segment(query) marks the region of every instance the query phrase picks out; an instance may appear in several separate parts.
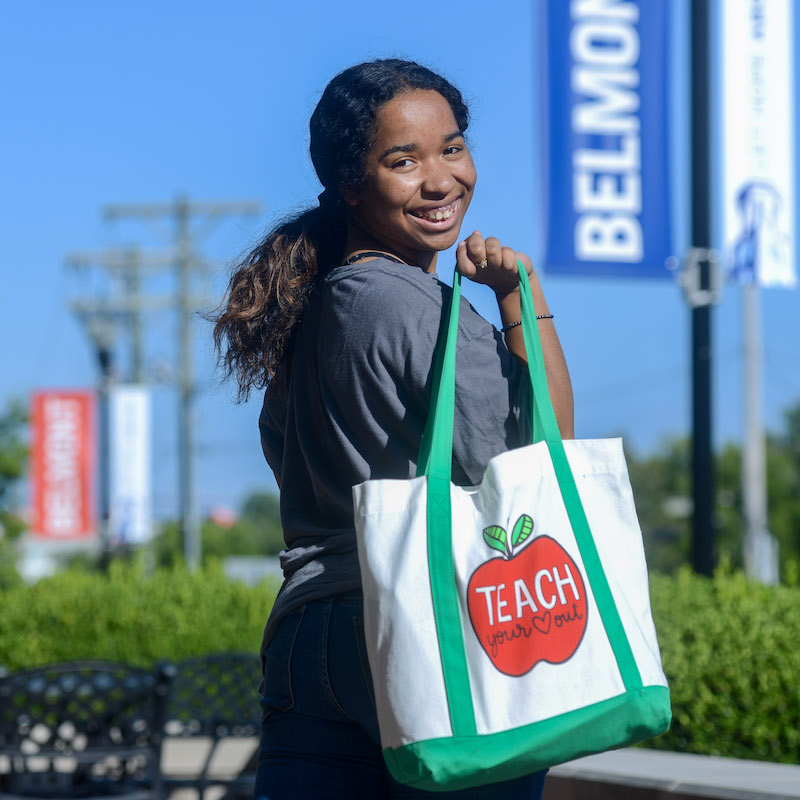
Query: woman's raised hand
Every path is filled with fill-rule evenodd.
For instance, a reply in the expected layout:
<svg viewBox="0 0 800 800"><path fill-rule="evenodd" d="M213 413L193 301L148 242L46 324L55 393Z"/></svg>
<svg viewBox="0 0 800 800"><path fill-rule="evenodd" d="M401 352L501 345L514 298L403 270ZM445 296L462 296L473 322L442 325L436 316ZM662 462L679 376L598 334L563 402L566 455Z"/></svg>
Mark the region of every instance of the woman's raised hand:
<svg viewBox="0 0 800 800"><path fill-rule="evenodd" d="M547 303L530 258L525 254L502 245L496 237L485 238L476 231L458 245L456 253L456 266L463 277L492 287L496 295L508 351L527 364L524 336L520 324L521 316L519 284L518 258L528 271L535 313L540 320L539 327L549 390L562 438L574 438L574 416L571 384L565 360Z"/></svg>
<svg viewBox="0 0 800 800"><path fill-rule="evenodd" d="M533 265L529 256L508 246L503 246L496 237L484 238L479 231L475 231L458 245L456 253L456 266L461 275L476 282L488 285L500 297L513 291L519 286L518 259L522 262L529 274L533 274Z"/></svg>

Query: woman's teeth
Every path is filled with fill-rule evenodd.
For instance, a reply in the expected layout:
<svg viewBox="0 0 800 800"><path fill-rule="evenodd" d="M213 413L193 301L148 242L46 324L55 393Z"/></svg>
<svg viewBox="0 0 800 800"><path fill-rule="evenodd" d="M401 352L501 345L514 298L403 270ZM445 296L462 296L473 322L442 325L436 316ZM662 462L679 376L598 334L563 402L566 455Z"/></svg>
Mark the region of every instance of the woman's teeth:
<svg viewBox="0 0 800 800"><path fill-rule="evenodd" d="M455 206L452 204L429 212L422 212L415 215L430 221L440 221L449 219L455 211Z"/></svg>

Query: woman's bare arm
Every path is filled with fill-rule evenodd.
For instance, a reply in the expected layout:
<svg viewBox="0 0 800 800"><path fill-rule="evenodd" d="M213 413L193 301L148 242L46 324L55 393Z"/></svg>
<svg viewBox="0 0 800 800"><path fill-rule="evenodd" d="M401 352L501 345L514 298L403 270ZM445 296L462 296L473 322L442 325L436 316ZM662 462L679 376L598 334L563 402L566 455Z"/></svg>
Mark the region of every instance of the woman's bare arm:
<svg viewBox="0 0 800 800"><path fill-rule="evenodd" d="M526 255L504 246L494 237L484 238L476 231L457 247L457 267L462 275L474 281L488 285L495 291L503 326L519 321L521 317L519 278L517 259L522 262L529 274L535 309L537 316L551 314L530 258ZM568 439L574 437L574 413L572 389L567 365L558 337L553 318L538 321L550 396L562 437ZM527 364L522 326L515 326L505 333L506 345L511 353Z"/></svg>

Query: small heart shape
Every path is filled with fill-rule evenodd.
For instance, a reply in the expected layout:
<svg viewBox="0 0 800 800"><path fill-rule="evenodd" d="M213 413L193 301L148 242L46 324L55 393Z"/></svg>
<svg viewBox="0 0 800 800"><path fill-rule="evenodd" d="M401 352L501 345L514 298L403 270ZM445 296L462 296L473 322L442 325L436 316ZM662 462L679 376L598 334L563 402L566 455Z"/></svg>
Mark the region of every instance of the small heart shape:
<svg viewBox="0 0 800 800"><path fill-rule="evenodd" d="M551 625L551 615L549 611L547 611L541 615L533 615L533 625L540 633L546 634L549 632Z"/></svg>

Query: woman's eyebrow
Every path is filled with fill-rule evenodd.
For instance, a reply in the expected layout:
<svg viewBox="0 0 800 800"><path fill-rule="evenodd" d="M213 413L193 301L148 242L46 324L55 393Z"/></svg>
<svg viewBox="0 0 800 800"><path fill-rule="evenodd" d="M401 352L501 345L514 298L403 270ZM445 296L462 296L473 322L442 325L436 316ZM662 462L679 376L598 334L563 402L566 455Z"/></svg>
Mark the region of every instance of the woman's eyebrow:
<svg viewBox="0 0 800 800"><path fill-rule="evenodd" d="M397 145L389 148L381 154L380 159L381 160L394 153L401 152L405 153L412 152L417 149L417 145L413 143L409 144ZM463 136L463 132L459 130L443 136L442 140L445 144Z"/></svg>
<svg viewBox="0 0 800 800"><path fill-rule="evenodd" d="M394 153L399 152L412 152L417 149L417 144L406 144L404 145L398 145L391 147L381 154L380 159L382 159Z"/></svg>

